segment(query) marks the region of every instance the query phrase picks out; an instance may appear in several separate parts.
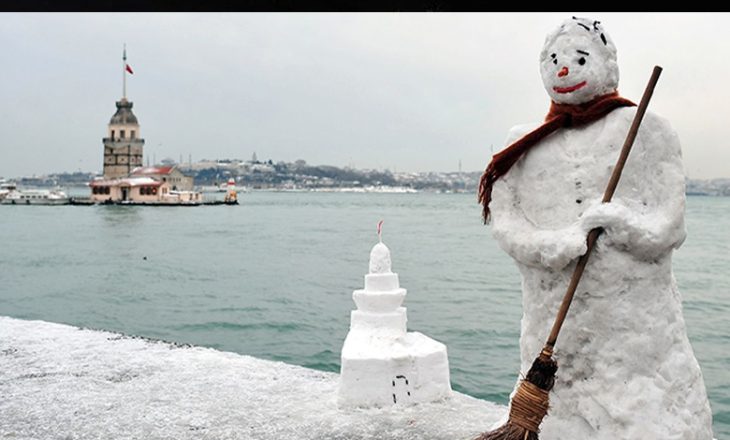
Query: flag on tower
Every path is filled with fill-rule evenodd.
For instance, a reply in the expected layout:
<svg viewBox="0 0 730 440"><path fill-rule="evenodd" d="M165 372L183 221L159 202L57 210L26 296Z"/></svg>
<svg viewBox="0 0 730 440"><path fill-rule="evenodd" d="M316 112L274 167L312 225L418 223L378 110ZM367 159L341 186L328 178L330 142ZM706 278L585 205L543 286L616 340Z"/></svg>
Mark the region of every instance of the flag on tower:
<svg viewBox="0 0 730 440"><path fill-rule="evenodd" d="M123 61L125 66L125 70L131 74L135 74L134 73L130 65L126 63L127 58L126 51L126 44L124 45L123 54Z"/></svg>

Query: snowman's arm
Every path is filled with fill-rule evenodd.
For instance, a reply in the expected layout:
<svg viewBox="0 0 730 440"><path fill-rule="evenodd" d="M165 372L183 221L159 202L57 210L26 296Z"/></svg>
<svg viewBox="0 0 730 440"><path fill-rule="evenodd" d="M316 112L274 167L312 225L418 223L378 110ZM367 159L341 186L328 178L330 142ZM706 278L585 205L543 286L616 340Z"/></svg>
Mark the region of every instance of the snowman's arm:
<svg viewBox="0 0 730 440"><path fill-rule="evenodd" d="M537 227L525 216L515 191L508 179L502 178L496 182L493 188L493 198L491 203L492 221L492 233L501 248L517 261L528 266L547 267L557 270L564 268L575 258L586 252L586 234L578 222L565 228L559 229L541 229Z"/></svg>
<svg viewBox="0 0 730 440"><path fill-rule="evenodd" d="M492 233L502 249L517 261L528 266L549 267L558 270L568 265L570 261L584 253L586 248L585 239L586 235L577 222L569 227L557 230L540 229L525 216L511 175L508 173L494 183L492 194L492 200L490 204ZM508 145L535 127L523 126L517 126L510 131L506 143ZM514 166L519 167L519 163Z"/></svg>
<svg viewBox="0 0 730 440"><path fill-rule="evenodd" d="M641 176L632 183L635 188L626 192L619 191L611 203L601 207L597 206L584 212L583 229L588 229L592 226L605 226L606 230L605 237L606 243L629 253L640 260L651 261L659 258L682 244L686 236L684 219L685 199L685 180L681 157L681 147L677 134L664 118L648 113L643 124L636 147L629 158L626 170ZM596 218L602 218L597 223Z"/></svg>

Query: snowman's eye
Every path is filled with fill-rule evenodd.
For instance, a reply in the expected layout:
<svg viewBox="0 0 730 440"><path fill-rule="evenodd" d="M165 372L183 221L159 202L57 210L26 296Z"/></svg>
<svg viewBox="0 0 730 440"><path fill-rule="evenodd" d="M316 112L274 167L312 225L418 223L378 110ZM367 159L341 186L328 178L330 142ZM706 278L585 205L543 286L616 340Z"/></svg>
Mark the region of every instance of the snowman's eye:
<svg viewBox="0 0 730 440"><path fill-rule="evenodd" d="M557 65L557 59L553 59L553 64Z"/></svg>
<svg viewBox="0 0 730 440"><path fill-rule="evenodd" d="M578 61L579 65L585 65L586 61L584 57L581 57Z"/></svg>

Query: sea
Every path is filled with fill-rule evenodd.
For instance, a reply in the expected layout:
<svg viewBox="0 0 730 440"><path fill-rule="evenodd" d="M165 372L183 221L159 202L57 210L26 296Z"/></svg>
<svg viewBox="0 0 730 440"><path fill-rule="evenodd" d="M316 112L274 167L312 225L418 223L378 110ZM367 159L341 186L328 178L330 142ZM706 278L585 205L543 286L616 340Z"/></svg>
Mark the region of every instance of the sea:
<svg viewBox="0 0 730 440"><path fill-rule="evenodd" d="M371 247L377 242L376 224L383 219L383 240L392 251L393 267L407 291L408 330L422 332L448 345L452 388L475 397L506 404L519 371L518 343L521 314L520 274L510 257L500 249L481 220L474 194L278 192L257 191L240 194L238 206L165 207L115 206L0 206L0 315L63 323L204 346L338 373L341 348L348 330L353 290L363 287ZM719 440L730 438L730 198L688 196L686 214L688 239L674 254L674 272L682 295L689 336L704 376L714 416L714 434Z"/></svg>

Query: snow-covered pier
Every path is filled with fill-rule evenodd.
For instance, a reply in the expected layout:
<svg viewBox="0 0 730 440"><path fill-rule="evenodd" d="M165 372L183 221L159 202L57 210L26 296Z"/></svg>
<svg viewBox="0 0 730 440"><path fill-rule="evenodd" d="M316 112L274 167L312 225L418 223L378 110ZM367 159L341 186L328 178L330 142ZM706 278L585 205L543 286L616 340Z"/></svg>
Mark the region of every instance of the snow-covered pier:
<svg viewBox="0 0 730 440"><path fill-rule="evenodd" d="M469 439L493 425L507 411L505 407L454 392L451 398L439 402L379 409L339 409L337 403L338 375L206 348L186 346L52 323L0 317L0 438L35 439L406 439Z"/></svg>

